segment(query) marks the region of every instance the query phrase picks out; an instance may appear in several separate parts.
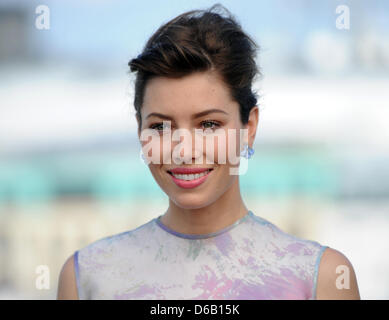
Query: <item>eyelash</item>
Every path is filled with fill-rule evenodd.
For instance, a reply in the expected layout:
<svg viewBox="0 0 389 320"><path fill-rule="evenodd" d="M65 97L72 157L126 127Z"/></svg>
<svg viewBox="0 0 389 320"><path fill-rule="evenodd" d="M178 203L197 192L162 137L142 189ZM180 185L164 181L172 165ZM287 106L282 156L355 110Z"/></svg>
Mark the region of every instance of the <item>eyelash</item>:
<svg viewBox="0 0 389 320"><path fill-rule="evenodd" d="M200 123L202 124L206 123L210 123L215 127L210 129L213 129L220 128L221 124L219 122L212 120L205 120ZM159 126L164 124L162 123L154 123L149 126L149 128L154 129ZM159 131L161 130L156 129Z"/></svg>

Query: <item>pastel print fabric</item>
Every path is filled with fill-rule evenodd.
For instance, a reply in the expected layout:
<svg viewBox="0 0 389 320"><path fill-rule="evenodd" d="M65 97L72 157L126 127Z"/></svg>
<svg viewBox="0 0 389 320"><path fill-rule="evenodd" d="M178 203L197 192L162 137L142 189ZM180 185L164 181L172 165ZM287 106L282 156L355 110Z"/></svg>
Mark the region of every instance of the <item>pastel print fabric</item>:
<svg viewBox="0 0 389 320"><path fill-rule="evenodd" d="M75 269L79 299L142 299L146 300L159 299L200 300L209 299L227 300L252 299L258 300L267 299L315 299L318 268L322 254L327 247L315 241L298 238L283 231L265 219L255 215L251 210L246 215L232 225L214 233L199 235L183 234L170 229L160 221L160 216L132 230L98 240L75 252Z"/></svg>

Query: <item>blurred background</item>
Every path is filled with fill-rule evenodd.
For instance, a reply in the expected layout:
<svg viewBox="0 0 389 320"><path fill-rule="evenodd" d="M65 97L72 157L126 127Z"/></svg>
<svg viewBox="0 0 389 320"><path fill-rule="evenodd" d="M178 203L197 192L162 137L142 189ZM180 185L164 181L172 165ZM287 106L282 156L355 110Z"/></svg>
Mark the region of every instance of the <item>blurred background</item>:
<svg viewBox="0 0 389 320"><path fill-rule="evenodd" d="M159 26L184 11L209 8L216 1L89 1L27 1L1 0L0 5L0 299L56 299L59 272L64 262L74 251L100 238L134 228L163 213L168 206L168 198L158 187L148 169L140 160L133 104L133 75L128 74L127 62L140 53L146 41ZM389 293L389 89L389 2L382 0L329 0L325 1L289 0L247 1L218 1L232 12L245 30L261 47L258 61L264 77L254 84L260 95L260 120L255 146L255 156L250 160L248 174L241 176L242 193L247 205L254 213L271 221L285 231L300 237L317 241L340 251L351 261L356 273L362 299L389 299ZM39 287L40 266L48 266L49 287ZM50 11L43 21L40 5L45 5Z"/></svg>

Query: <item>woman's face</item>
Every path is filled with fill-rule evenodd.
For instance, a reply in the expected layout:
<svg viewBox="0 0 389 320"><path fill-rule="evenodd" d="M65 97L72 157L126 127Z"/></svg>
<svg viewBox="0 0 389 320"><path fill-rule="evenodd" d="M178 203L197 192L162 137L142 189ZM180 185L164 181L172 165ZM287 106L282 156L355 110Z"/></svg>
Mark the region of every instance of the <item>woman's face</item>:
<svg viewBox="0 0 389 320"><path fill-rule="evenodd" d="M212 72L196 72L183 78L173 79L158 77L151 79L146 86L143 105L141 112L142 124L140 130L149 129L154 129L156 133L152 139L141 141L142 146L148 145L152 151L145 152L152 162L148 165L154 178L161 188L177 206L187 209L196 209L210 205L226 192L239 177L235 174L231 174L230 168L237 168L238 163L230 161L229 154L235 151L235 155L239 157L240 149L240 129L244 128L240 120L239 104L231 99L227 86ZM213 169L204 177L187 182L195 176L175 176L170 172L178 168L194 168ZM172 139L175 133L184 132L191 134L177 139ZM201 129L202 135L195 133L195 129ZM215 136L224 135L225 139L220 139ZM216 134L215 129L221 129Z"/></svg>

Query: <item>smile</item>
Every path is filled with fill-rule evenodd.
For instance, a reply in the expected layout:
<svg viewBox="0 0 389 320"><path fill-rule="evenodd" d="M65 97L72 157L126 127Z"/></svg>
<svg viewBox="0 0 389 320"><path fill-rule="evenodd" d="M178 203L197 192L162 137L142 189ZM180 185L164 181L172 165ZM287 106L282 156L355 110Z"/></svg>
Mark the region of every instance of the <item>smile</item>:
<svg viewBox="0 0 389 320"><path fill-rule="evenodd" d="M206 175L212 170L210 168L209 170L202 172L204 173L192 174L177 174L171 173L175 178L183 180L187 180L188 181L197 179Z"/></svg>
<svg viewBox="0 0 389 320"><path fill-rule="evenodd" d="M174 183L178 186L182 188L188 189L189 188L194 188L204 183L207 178L213 170L214 169L195 169L197 170L189 169L175 169L171 171L167 171L171 176ZM182 173L186 171L187 172L193 171L193 173ZM198 173L194 173L197 171Z"/></svg>

